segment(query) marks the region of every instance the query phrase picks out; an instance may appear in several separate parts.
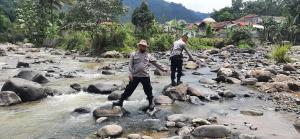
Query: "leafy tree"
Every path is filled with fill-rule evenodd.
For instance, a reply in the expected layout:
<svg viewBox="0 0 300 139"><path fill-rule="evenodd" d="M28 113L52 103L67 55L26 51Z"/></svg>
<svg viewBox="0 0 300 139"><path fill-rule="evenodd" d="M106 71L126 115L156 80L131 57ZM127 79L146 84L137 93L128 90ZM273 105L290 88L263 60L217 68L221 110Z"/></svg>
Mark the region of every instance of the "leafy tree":
<svg viewBox="0 0 300 139"><path fill-rule="evenodd" d="M136 27L136 32L140 34L141 34L142 37L148 37L144 34L147 34L150 29L154 23L154 16L151 11L150 11L146 2L142 2L142 4L134 10L132 17L132 22Z"/></svg>
<svg viewBox="0 0 300 139"><path fill-rule="evenodd" d="M236 19L236 15L235 15L233 10L229 7L225 7L218 11L215 10L211 16L211 17L217 21L218 22L227 21L231 21Z"/></svg>

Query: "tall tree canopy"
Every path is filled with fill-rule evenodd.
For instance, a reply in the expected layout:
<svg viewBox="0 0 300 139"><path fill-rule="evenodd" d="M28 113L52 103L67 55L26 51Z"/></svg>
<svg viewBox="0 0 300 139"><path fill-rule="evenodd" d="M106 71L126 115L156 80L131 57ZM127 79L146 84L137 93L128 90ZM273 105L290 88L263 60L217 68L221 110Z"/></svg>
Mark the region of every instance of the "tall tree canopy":
<svg viewBox="0 0 300 139"><path fill-rule="evenodd" d="M153 13L149 10L148 5L147 6L146 2L142 2L142 4L134 10L132 17L132 22L136 27L138 31L143 31L141 32L148 31L154 23L154 17Z"/></svg>

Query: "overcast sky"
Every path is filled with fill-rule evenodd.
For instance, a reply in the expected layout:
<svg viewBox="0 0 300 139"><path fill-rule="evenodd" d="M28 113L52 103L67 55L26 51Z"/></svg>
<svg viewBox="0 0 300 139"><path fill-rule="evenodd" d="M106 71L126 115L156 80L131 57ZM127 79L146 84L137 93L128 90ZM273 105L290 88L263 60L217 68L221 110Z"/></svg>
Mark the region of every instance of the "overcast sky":
<svg viewBox="0 0 300 139"><path fill-rule="evenodd" d="M231 0L165 0L165 1L177 3L181 3L182 4L189 9L191 9L195 11L204 12L208 13L213 11L213 9L217 9L217 10L227 6L230 6L231 4Z"/></svg>

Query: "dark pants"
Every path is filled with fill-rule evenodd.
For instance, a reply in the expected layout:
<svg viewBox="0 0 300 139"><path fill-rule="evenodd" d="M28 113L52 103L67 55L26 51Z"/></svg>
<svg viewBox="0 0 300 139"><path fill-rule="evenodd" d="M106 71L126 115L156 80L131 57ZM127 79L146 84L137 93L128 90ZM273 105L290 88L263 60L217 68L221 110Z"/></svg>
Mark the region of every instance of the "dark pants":
<svg viewBox="0 0 300 139"><path fill-rule="evenodd" d="M129 83L126 87L124 92L121 97L122 102L123 101L129 98L135 90L139 83L142 83L144 91L147 96L148 101L149 100L152 100L153 98L152 92L152 88L150 80L150 77L133 77L133 80L129 82Z"/></svg>
<svg viewBox="0 0 300 139"><path fill-rule="evenodd" d="M180 79L182 75L182 71L183 61L182 56L173 56L170 58L171 62L171 80L174 81L175 79L175 75L177 70L177 81L180 81Z"/></svg>

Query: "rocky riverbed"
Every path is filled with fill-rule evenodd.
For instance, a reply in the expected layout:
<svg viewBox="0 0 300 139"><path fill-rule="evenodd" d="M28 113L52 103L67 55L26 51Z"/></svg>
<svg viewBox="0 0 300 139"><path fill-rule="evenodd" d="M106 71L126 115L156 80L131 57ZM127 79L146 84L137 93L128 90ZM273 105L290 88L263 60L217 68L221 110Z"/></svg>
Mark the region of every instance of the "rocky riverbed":
<svg viewBox="0 0 300 139"><path fill-rule="evenodd" d="M63 51L50 48L34 48L29 44L20 45L6 44L0 44L0 86L1 90L0 97L0 138L44 138L67 139L72 138L79 139L83 138L92 139L104 137L137 139L144 138L220 138L243 139L298 139L300 135L299 129L300 101L300 62L285 64L274 64L267 57L271 47L261 47L254 49L238 49L233 46L194 53L197 58L197 62L186 62L183 79L184 84L174 87L169 87L169 73L164 73L151 69L151 77L157 110L155 113L147 113L142 110L147 104L141 85L129 100L125 102L124 109L116 108L111 109L111 101L119 98L127 82L127 59L117 52L110 52L103 56L109 58L102 58L81 56L77 51ZM161 52L154 54L160 62L169 65L168 53ZM299 61L299 47L293 47L292 57Z"/></svg>

